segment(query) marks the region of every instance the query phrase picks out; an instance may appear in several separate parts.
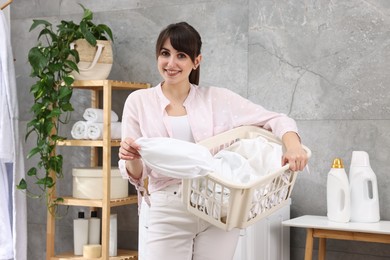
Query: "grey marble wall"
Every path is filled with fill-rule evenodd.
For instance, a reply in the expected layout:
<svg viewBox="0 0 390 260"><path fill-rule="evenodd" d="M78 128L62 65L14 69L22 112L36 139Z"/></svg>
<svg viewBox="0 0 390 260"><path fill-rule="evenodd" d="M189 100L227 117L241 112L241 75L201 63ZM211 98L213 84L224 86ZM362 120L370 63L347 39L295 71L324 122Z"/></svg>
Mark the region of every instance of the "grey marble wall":
<svg viewBox="0 0 390 260"><path fill-rule="evenodd" d="M372 167L376 173L379 185L381 219L390 219L390 194L388 173L390 169L390 58L390 2L386 0L303 0L285 1L263 0L205 0L199 1L181 0L107 1L20 0L12 2L11 11L11 28L20 103L20 125L23 139L25 126L30 117L29 110L32 101L29 89L34 80L29 77L30 70L27 60L27 52L36 42L36 32L27 32L33 19L45 18L55 23L62 19L80 19L81 10L76 3L80 2L94 11L96 21L106 23L112 27L115 37L114 47L115 61L110 79L158 83L160 78L156 68L154 53L155 40L161 28L170 23L185 20L198 29L203 38L203 62L201 68L201 84L219 86L229 88L269 109L286 113L297 120L303 142L312 149L313 155L310 161L310 172L304 171L299 175L292 197L292 217L308 214L326 215L326 176L334 157L342 157L348 171L352 150L365 150L370 154ZM328 241L328 259L359 260L371 260L388 259L390 255L390 246L378 244ZM45 254L45 207L43 202L28 199L28 224L29 260L43 259ZM137 211L134 205L113 210L120 211L119 243L122 248L136 248L137 238ZM72 220L78 210L71 207L67 216L57 223L57 250L72 250ZM303 230L291 229L291 260L303 259L305 234ZM67 161L65 171L69 173L72 167L79 166L87 161L89 152L85 150L71 151L67 148L61 150ZM80 119L82 110L89 105L88 97L81 93L76 95L73 102L80 109L72 114L73 122ZM68 173L58 189L64 193L69 192L71 177ZM125 95L116 95L114 109L120 115ZM62 133L68 133L71 125L61 128ZM29 140L24 147L26 153L32 146ZM26 167L32 166L33 161L27 161Z"/></svg>

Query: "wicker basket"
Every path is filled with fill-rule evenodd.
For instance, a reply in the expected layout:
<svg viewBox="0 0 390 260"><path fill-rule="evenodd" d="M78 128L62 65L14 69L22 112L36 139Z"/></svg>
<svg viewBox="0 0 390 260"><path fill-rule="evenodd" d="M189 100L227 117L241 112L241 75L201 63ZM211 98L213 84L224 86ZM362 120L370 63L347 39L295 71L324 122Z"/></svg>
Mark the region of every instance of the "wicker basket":
<svg viewBox="0 0 390 260"><path fill-rule="evenodd" d="M244 228L251 225L282 207L287 203L292 191L298 173L289 170L289 165L285 165L275 172L259 178L251 182L243 184L239 184L228 180L224 180L221 176L214 172L210 172L207 176L193 179L183 179L183 202L187 207L188 211L216 226L226 231L236 228ZM207 139L199 143L209 149L213 155L241 139L249 139L261 136L271 142L281 144L281 141L270 132L258 127L252 126L242 126ZM304 148L310 157L311 152L305 145Z"/></svg>
<svg viewBox="0 0 390 260"><path fill-rule="evenodd" d="M80 72L72 71L72 74L76 80L102 80L107 79L111 71L113 63L113 54L112 45L111 41L105 40L97 40L97 44L96 47L92 46L84 39L80 39L72 43L70 47L77 50L79 54L80 61L77 65Z"/></svg>

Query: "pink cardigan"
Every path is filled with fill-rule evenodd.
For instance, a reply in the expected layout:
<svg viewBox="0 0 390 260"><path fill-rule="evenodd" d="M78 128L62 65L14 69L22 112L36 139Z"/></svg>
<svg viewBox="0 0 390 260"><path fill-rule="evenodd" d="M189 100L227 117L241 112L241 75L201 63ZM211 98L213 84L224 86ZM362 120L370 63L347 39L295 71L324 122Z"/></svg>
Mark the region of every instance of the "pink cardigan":
<svg viewBox="0 0 390 260"><path fill-rule="evenodd" d="M253 125L260 126L273 132L276 136L280 138L287 132L292 131L298 133L295 121L284 114L269 111L258 105L225 88L211 87L202 87L195 85L191 85L190 93L184 103L186 110L189 122L195 142L197 142L233 128L244 125ZM161 83L155 87L134 91L128 97L124 106L122 120L122 139L129 137L136 139L140 137L172 137L172 131L165 108L170 102L164 95L161 88ZM143 191L143 179L149 176L148 190L151 193L158 190L175 183L180 183L181 179L172 179L152 171L144 165L143 175L142 180L135 180L129 177L127 173L124 160L119 160L119 166L120 172L124 178L128 178L138 191Z"/></svg>

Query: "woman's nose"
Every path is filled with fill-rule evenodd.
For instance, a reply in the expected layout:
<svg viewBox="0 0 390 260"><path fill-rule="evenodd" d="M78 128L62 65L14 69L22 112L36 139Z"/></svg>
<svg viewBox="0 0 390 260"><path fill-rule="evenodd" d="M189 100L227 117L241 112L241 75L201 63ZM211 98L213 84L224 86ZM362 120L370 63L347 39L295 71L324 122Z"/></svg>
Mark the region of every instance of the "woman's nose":
<svg viewBox="0 0 390 260"><path fill-rule="evenodd" d="M175 58L176 57L173 56L169 57L168 62L168 66L174 66L176 62Z"/></svg>

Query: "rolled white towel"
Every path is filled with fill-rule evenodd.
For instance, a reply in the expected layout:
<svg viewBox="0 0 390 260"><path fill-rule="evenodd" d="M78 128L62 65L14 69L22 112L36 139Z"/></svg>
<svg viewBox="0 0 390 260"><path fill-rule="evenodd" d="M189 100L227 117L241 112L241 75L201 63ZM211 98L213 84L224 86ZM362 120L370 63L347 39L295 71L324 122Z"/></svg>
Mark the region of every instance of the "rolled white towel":
<svg viewBox="0 0 390 260"><path fill-rule="evenodd" d="M87 130L89 123L85 121L77 121L72 127L71 134L74 139L88 139Z"/></svg>
<svg viewBox="0 0 390 260"><path fill-rule="evenodd" d="M96 140L104 138L103 137L103 123L90 123L88 124L87 133L88 139ZM111 138L114 139L120 139L121 137L121 122L111 122Z"/></svg>
<svg viewBox="0 0 390 260"><path fill-rule="evenodd" d="M104 116L103 109L93 108L88 108L84 111L83 118L86 120L90 122L100 123L104 122L103 119L103 114ZM119 119L117 114L113 111L111 111L111 122L117 122L118 120Z"/></svg>

